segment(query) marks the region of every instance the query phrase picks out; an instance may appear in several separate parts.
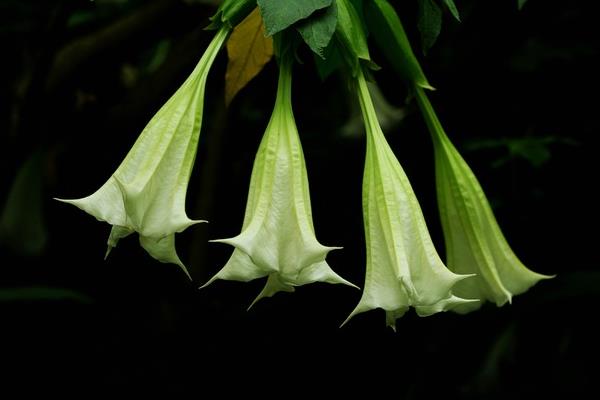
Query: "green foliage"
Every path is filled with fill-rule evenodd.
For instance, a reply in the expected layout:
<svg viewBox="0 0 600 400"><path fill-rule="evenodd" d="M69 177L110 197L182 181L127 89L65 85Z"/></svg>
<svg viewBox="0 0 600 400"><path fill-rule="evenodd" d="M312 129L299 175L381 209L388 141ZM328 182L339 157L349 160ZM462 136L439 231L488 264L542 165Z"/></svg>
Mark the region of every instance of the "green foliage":
<svg viewBox="0 0 600 400"><path fill-rule="evenodd" d="M442 18L442 12L440 7L432 0L419 0L419 9L418 28L420 32L422 41L422 50L425 55L436 41L441 30Z"/></svg>
<svg viewBox="0 0 600 400"><path fill-rule="evenodd" d="M454 0L444 0L444 2L449 10L453 16L457 21L460 21L460 15L458 10L454 2Z"/></svg>
<svg viewBox="0 0 600 400"><path fill-rule="evenodd" d="M47 243L47 236L43 210L43 186L42 175L44 156L38 151L29 157L19 170L14 181L0 215L0 241L19 253L29 255L36 255L41 253Z"/></svg>
<svg viewBox="0 0 600 400"><path fill-rule="evenodd" d="M422 49L423 53L426 54L430 48L434 45L441 31L442 23L442 7L438 4L441 0L419 0L418 28L421 35ZM455 19L460 22L460 14L453 0L443 0L443 3Z"/></svg>
<svg viewBox="0 0 600 400"><path fill-rule="evenodd" d="M206 29L216 29L220 28L225 24L230 28L234 27L242 21L256 6L256 0L224 0L223 2L215 14L211 19L212 23Z"/></svg>
<svg viewBox="0 0 600 400"><path fill-rule="evenodd" d="M518 159L525 160L534 167L538 168L543 166L551 159L552 153L550 147L553 145L561 145L576 146L577 143L568 139L551 136L543 137L528 137L506 138L483 138L470 140L464 147L470 151L487 150L498 150L502 153L500 157L492 160L492 167L500 167L511 161Z"/></svg>
<svg viewBox="0 0 600 400"><path fill-rule="evenodd" d="M259 0L257 1L266 29L267 35L272 35L285 29L297 22L308 17L316 11L327 7L331 5L333 0L287 0L283 7L281 0Z"/></svg>
<svg viewBox="0 0 600 400"><path fill-rule="evenodd" d="M337 29L338 37L344 49L344 55L354 76L360 66L360 60L371 66L375 65L371 60L367 44L366 37L360 17L352 3L348 0L337 0L338 14L338 22Z"/></svg>
<svg viewBox="0 0 600 400"><path fill-rule="evenodd" d="M422 87L431 89L431 85L428 82L414 54L407 36L397 13L387 0L374 0L367 3L365 10L365 15L369 31L380 49L392 65L398 74L406 81L413 82Z"/></svg>
<svg viewBox="0 0 600 400"><path fill-rule="evenodd" d="M339 47L335 41L331 41L327 47L323 51L323 59L315 54L315 65L318 73L321 79L324 80L343 65L344 60L340 52Z"/></svg>
<svg viewBox="0 0 600 400"><path fill-rule="evenodd" d="M319 57L324 58L324 50L331 41L337 25L337 8L334 1L329 7L317 11L306 20L299 23L297 29L305 42Z"/></svg>

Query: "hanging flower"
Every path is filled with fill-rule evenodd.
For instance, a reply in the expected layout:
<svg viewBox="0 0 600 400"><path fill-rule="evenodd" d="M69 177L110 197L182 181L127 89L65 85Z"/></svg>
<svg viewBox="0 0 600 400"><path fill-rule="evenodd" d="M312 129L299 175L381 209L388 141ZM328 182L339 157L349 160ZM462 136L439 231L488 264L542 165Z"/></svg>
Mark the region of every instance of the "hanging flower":
<svg viewBox="0 0 600 400"><path fill-rule="evenodd" d="M176 252L174 234L202 221L188 219L185 210L186 192L197 149L202 119L205 85L210 68L230 29L225 26L218 31L191 75L149 122L119 167L103 186L90 196L79 199L61 201L75 205L98 219L113 225L109 238L107 255L120 239L134 232L138 232L141 246L153 257L161 262L177 264L188 274Z"/></svg>
<svg viewBox="0 0 600 400"><path fill-rule="evenodd" d="M226 264L204 287L218 279L242 281L247 281L268 276L266 285L251 305L263 297L270 297L280 291L293 292L294 287L318 281L354 286L333 272L325 260L329 251L337 248L323 246L317 241L313 225L306 166L293 114L291 100L291 59L289 55L280 59L280 70L277 94L274 110L259 147L254 163L245 215L241 234L232 238L214 241L229 244L235 247L232 256Z"/></svg>
<svg viewBox="0 0 600 400"><path fill-rule="evenodd" d="M439 208L446 245L448 267L456 273L467 274L476 273L477 277L460 282L455 286L455 292L458 296L473 297L494 302L499 306L511 301L512 296L523 293L540 280L553 277L536 273L526 268L516 256L508 244L497 223L491 208L477 178L446 135L427 97L421 88L415 88L418 102L432 136L435 150L436 182ZM468 303L455 308L457 312L465 313L480 308L482 303Z"/></svg>
<svg viewBox="0 0 600 400"><path fill-rule="evenodd" d="M363 184L363 209L367 251L367 267L364 291L359 303L344 323L357 314L376 308L385 309L387 325L395 329L395 320L400 317L412 306L420 316L426 316L477 300L467 300L453 295L453 286L470 275L455 274L445 267L433 245L420 207L409 181L387 142L379 125L364 75L360 72L357 81L359 99L367 132L367 153Z"/></svg>

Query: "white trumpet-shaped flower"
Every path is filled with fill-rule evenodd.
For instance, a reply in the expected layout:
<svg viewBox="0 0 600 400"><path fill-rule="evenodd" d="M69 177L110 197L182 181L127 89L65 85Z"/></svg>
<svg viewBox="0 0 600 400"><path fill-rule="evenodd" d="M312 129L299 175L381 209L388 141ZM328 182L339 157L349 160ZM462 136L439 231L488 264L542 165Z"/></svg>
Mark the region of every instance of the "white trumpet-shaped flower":
<svg viewBox="0 0 600 400"><path fill-rule="evenodd" d="M477 277L458 283L455 288L457 296L474 297L494 302L499 306L511 301L512 296L523 293L540 280L553 277L536 273L526 268L513 252L501 231L486 197L475 175L446 135L424 91L415 87L416 97L433 139L435 155L436 181L438 204L446 244L447 264L452 271L465 274L476 273ZM482 303L471 303L456 307L454 311L465 313L479 308Z"/></svg>
<svg viewBox="0 0 600 400"><path fill-rule="evenodd" d="M182 231L193 224L206 221L190 220L185 211L186 192L197 149L202 120L205 86L210 68L230 29L225 27L219 30L190 76L148 123L119 167L101 188L88 197L72 200L60 200L76 206L102 221L113 225L108 241L107 255L120 239L134 232L138 232L141 246L153 257L162 262L177 264L188 274L176 252L174 234Z"/></svg>
<svg viewBox="0 0 600 400"><path fill-rule="evenodd" d="M395 321L412 306L420 316L426 316L477 300L467 300L453 295L453 287L460 281L471 276L455 274L446 268L434 247L418 202L407 177L386 141L378 121L364 76L361 71L356 83L367 134L367 151L363 185L363 209L367 251L367 268L363 294L358 304L345 322L357 314L373 309L380 308L385 309L387 325L395 329Z"/></svg>
<svg viewBox="0 0 600 400"><path fill-rule="evenodd" d="M325 261L327 253L336 247L325 247L317 241L313 224L306 167L302 149L292 110L291 95L292 77L290 57L281 57L278 86L274 110L261 142L254 162L247 204L241 234L232 238L214 241L229 244L235 247L232 255L224 267L202 287L206 286L218 279L246 281L268 276L266 285L252 304L264 297L270 297L280 291L294 292L294 287L318 281L354 286L336 274Z"/></svg>

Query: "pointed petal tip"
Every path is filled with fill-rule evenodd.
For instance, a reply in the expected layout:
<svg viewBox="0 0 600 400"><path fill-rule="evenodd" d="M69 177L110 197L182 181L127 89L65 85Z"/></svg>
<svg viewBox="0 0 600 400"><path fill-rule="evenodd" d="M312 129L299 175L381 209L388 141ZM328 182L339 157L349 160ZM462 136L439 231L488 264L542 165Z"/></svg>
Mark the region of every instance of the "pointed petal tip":
<svg viewBox="0 0 600 400"><path fill-rule="evenodd" d="M328 250L328 252L334 250L341 250L344 248L341 246L325 246Z"/></svg>
<svg viewBox="0 0 600 400"><path fill-rule="evenodd" d="M346 325L354 315L353 314L352 312L340 325L339 327L340 329Z"/></svg>
<svg viewBox="0 0 600 400"><path fill-rule="evenodd" d="M338 284L342 284L356 289L361 290L360 287L345 279L336 274L338 279L337 280L336 282L331 282L329 283Z"/></svg>
<svg viewBox="0 0 600 400"><path fill-rule="evenodd" d="M197 288L200 290L205 288L211 284L215 281L219 279L218 274L216 275L215 275L211 278L205 283L199 287Z"/></svg>
<svg viewBox="0 0 600 400"><path fill-rule="evenodd" d="M418 87L423 89L432 91L436 91L436 88L431 85L430 84L428 81L424 81L426 82L418 83L417 85Z"/></svg>
<svg viewBox="0 0 600 400"><path fill-rule="evenodd" d="M113 248L113 246L108 245L107 248L104 258L104 261L106 261Z"/></svg>
<svg viewBox="0 0 600 400"><path fill-rule="evenodd" d="M343 322L340 326L340 328L341 328L347 324L353 317L363 312L367 311L367 307L366 309L359 301L359 303L354 309Z"/></svg>
<svg viewBox="0 0 600 400"><path fill-rule="evenodd" d="M262 298L259 293L259 295L250 303L251 304L247 307L246 311L249 312L252 307Z"/></svg>
<svg viewBox="0 0 600 400"><path fill-rule="evenodd" d="M546 280L555 278L558 275L556 274L549 275L536 273L538 276L539 280Z"/></svg>
<svg viewBox="0 0 600 400"><path fill-rule="evenodd" d="M194 281L193 280L189 272L183 263L179 262L181 263L177 264L183 271L190 281Z"/></svg>
<svg viewBox="0 0 600 400"><path fill-rule="evenodd" d="M225 238L221 239L216 239L208 240L209 243L220 243L232 245L234 244L232 242L234 238Z"/></svg>
<svg viewBox="0 0 600 400"><path fill-rule="evenodd" d="M63 203L75 205L80 199L65 199L54 197L52 199L60 202Z"/></svg>

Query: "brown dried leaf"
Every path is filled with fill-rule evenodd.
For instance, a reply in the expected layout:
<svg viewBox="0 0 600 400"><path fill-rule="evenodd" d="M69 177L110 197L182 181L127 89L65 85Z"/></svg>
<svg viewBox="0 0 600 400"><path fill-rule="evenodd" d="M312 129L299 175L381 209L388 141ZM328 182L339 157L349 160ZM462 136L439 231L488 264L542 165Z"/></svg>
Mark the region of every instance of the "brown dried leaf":
<svg viewBox="0 0 600 400"><path fill-rule="evenodd" d="M225 77L225 101L228 106L231 101L240 90L262 70L265 65L273 56L273 41L271 37L266 37L263 22L257 7L234 29L227 43L227 50L229 59Z"/></svg>

